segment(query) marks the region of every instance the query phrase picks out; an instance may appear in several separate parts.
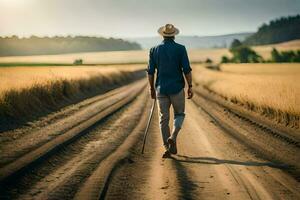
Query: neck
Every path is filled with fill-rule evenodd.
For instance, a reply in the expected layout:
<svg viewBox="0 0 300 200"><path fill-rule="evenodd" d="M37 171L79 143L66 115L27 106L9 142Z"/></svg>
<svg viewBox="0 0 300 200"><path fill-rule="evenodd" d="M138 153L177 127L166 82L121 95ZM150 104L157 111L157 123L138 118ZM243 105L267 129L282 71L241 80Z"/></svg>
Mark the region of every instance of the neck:
<svg viewBox="0 0 300 200"><path fill-rule="evenodd" d="M174 38L169 37L165 37L164 36L163 41L174 41Z"/></svg>
<svg viewBox="0 0 300 200"><path fill-rule="evenodd" d="M165 39L170 39L174 40L176 38L174 37L162 37Z"/></svg>

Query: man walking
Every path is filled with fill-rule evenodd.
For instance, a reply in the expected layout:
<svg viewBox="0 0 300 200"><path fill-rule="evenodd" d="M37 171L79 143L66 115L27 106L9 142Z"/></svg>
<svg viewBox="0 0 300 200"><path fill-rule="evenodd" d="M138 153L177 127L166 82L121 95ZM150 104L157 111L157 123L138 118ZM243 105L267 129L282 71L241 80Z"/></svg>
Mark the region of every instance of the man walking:
<svg viewBox="0 0 300 200"><path fill-rule="evenodd" d="M177 149L176 142L177 136L182 126L185 116L185 95L184 90L185 84L184 75L188 85L187 95L189 100L193 97L192 84L192 77L190 64L185 46L179 44L174 41L175 37L180 31L171 24L167 24L158 29L158 33L164 38L162 43L150 49L148 69L148 78L150 86L150 92L152 99L157 98L159 113L160 130L162 135L164 146L166 150L162 157L165 158L170 157L170 154L177 154ZM169 111L171 104L174 111L174 120L172 133L170 133L169 122ZM157 73L156 80L154 86L154 78L155 70Z"/></svg>

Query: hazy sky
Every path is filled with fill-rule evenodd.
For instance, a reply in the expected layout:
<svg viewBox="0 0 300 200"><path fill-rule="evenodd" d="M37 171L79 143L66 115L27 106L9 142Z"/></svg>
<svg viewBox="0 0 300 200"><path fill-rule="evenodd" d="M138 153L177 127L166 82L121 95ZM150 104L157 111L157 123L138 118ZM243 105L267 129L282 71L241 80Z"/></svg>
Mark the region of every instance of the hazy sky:
<svg viewBox="0 0 300 200"><path fill-rule="evenodd" d="M216 35L239 32L255 31L262 23L281 16L300 14L300 0L0 0L0 35L10 35L14 34L24 36L33 35L76 35L80 34L85 35L103 36L124 37L149 36L155 36L158 27L167 23L173 23L178 27L183 35Z"/></svg>

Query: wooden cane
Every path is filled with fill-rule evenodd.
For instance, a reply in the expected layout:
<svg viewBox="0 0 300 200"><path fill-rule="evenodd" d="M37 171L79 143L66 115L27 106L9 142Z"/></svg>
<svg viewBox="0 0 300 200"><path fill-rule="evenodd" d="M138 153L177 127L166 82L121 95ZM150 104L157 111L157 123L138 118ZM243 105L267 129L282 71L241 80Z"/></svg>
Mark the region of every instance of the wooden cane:
<svg viewBox="0 0 300 200"><path fill-rule="evenodd" d="M141 153L143 154L144 152L145 145L148 132L149 127L150 125L154 110L156 102L156 97L153 102L151 110L147 124L145 131L143 140L143 144Z"/></svg>

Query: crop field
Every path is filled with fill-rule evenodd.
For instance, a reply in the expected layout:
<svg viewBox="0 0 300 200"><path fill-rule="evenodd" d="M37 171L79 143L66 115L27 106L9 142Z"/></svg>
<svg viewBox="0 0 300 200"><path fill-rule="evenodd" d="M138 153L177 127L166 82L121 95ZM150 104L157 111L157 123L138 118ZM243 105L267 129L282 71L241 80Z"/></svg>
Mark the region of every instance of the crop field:
<svg viewBox="0 0 300 200"><path fill-rule="evenodd" d="M220 65L220 69L224 72L228 72L238 74L259 74L263 75L263 74L267 75L278 74L276 75L285 74L283 75L292 74L299 74L300 70L299 63L276 63L278 64L272 63L260 63L256 64L254 63L248 64L244 63L246 64L224 64Z"/></svg>
<svg viewBox="0 0 300 200"><path fill-rule="evenodd" d="M44 67L0 67L0 83L1 81L0 90L0 97L7 91L28 88L32 87L36 85L45 85L50 83L48 82L53 82L61 80L75 80L84 79L86 80L92 77L102 76L112 80L117 76L121 77L123 72L129 72L145 68L145 65L115 65L111 66L85 66L79 67L65 66L54 67L56 66Z"/></svg>
<svg viewBox="0 0 300 200"><path fill-rule="evenodd" d="M271 52L273 48L275 48L279 51L287 51L294 50L292 51L299 50L300 48L300 40L293 40L295 41L284 42L279 44L271 45L265 45L253 47L253 49L265 59L269 59L271 57L270 52Z"/></svg>
<svg viewBox="0 0 300 200"><path fill-rule="evenodd" d="M256 1L234 0L222 1L196 0L182 1L92 0L88 1L78 0L0 0L0 200L211 200L300 200L300 0L274 0Z"/></svg>
<svg viewBox="0 0 300 200"><path fill-rule="evenodd" d="M150 97L147 78L145 74L148 58L148 50L134 51L102 52L54 55L11 57L0 57L0 199L162 199L197 199L208 196L208 199L299 199L300 162L299 157L300 103L300 64L279 64L271 63L249 64L217 64L223 55L231 56L228 49L201 49L188 51L192 68L194 97L185 101L185 114L184 124L177 138L178 154L169 155L171 159L162 157L164 149L159 122L159 108ZM280 50L299 49L300 43L294 41L288 45L282 44L274 45ZM253 47L265 57L269 57L272 46ZM82 65L73 65L74 60L83 59ZM203 64L207 58L213 60L214 64Z"/></svg>
<svg viewBox="0 0 300 200"><path fill-rule="evenodd" d="M115 65L113 66L94 66L74 67L70 66L48 67L0 67L0 107L1 125L11 122L15 123L37 114L41 114L53 109L57 109L63 105L67 105L73 101L79 100L87 97L93 94L101 93L134 79L136 72L146 67L143 65Z"/></svg>
<svg viewBox="0 0 300 200"><path fill-rule="evenodd" d="M259 113L279 122L291 126L295 126L299 127L300 108L299 104L300 98L300 85L296 83L300 80L300 64L227 64L225 65L221 65L221 71L215 71L209 70L200 65L194 67L195 77L195 81L199 84L216 93L228 100L236 103Z"/></svg>
<svg viewBox="0 0 300 200"><path fill-rule="evenodd" d="M143 63L147 63L148 59L148 50L141 50L137 51L123 51L101 52L79 53L72 54L52 55L30 56L20 56L0 57L0 63L2 66L6 64L23 63L32 63L65 64L71 64L77 59L82 59L84 64L126 64ZM222 56L230 56L230 51L226 48L221 48L217 49L195 49L189 50L189 54L190 62L195 63L202 62L209 58L217 63L220 62ZM273 45L258 46L253 48L257 53L262 55L264 58L268 59L273 47L275 47L280 51L295 50L300 48L300 40L296 40L290 42Z"/></svg>

